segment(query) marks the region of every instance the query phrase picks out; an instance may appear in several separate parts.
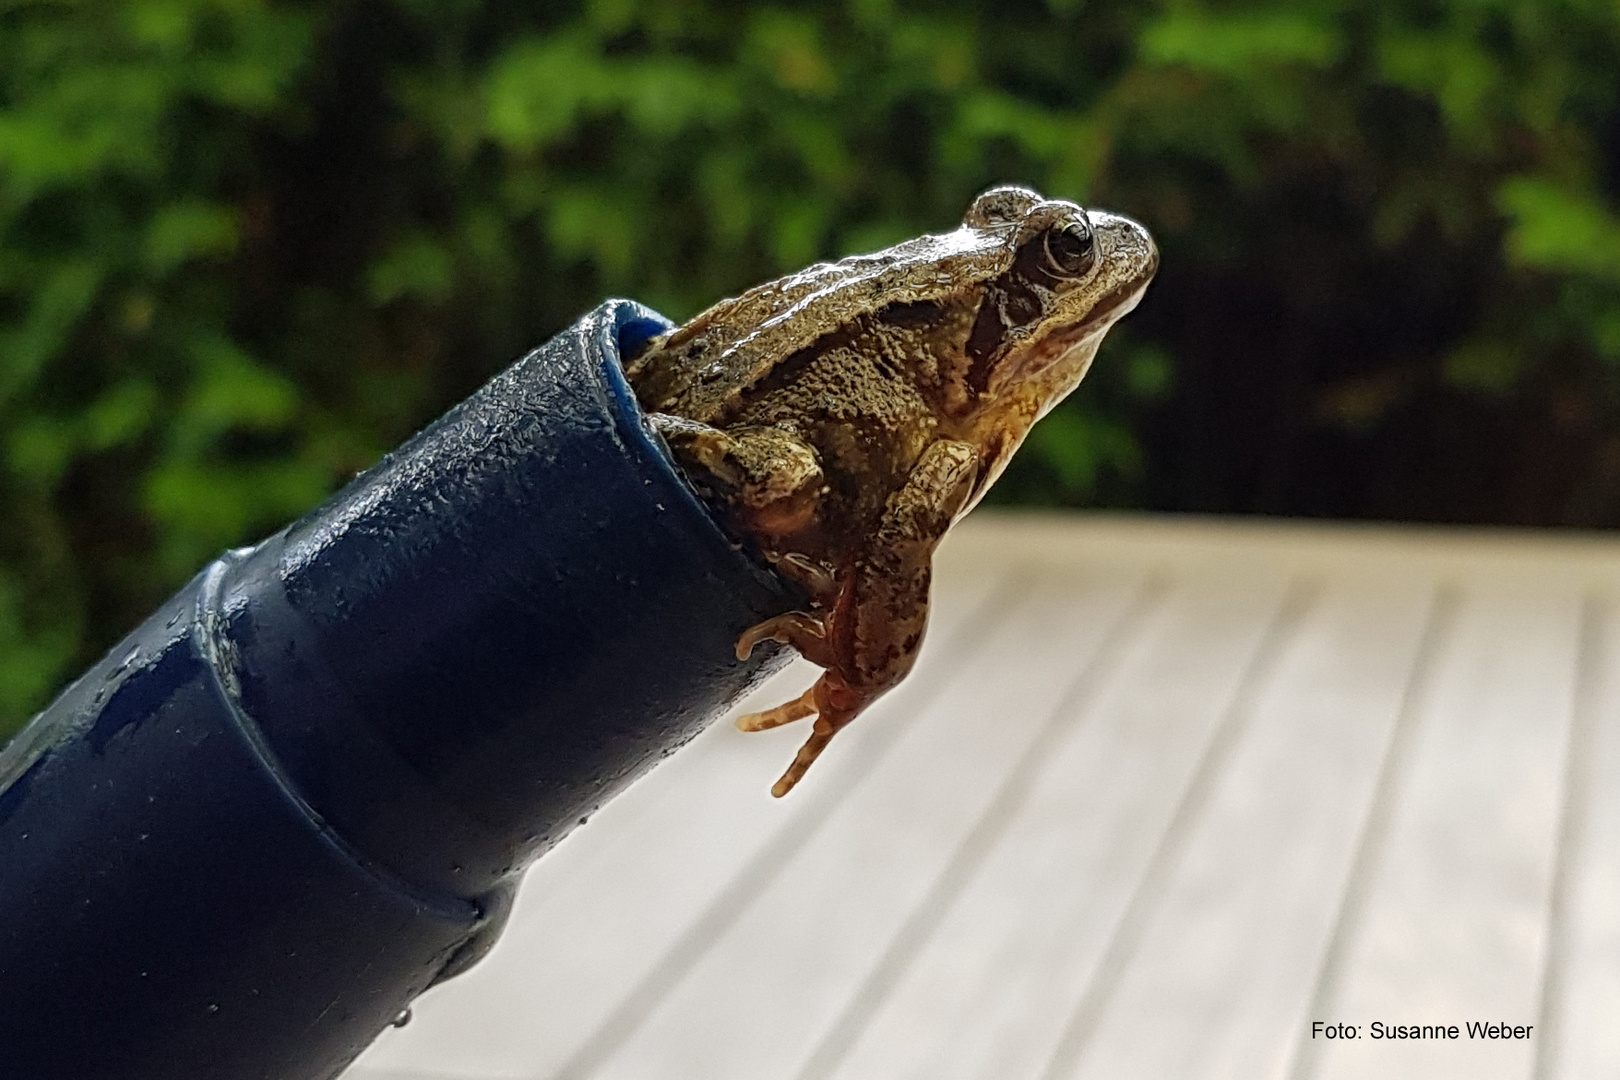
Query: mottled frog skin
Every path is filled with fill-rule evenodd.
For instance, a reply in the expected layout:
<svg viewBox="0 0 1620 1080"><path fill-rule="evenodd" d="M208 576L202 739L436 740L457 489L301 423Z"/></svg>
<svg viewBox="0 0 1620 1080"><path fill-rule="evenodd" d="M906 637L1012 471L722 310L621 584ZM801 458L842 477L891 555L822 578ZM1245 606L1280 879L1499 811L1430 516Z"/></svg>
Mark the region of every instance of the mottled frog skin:
<svg viewBox="0 0 1620 1080"><path fill-rule="evenodd" d="M809 605L746 630L736 646L740 658L766 638L787 643L825 672L801 698L737 721L742 730L761 730L814 716L813 731L771 793L781 797L799 781L833 736L910 671L927 622L932 554L949 527L983 497L1035 421L1079 384L1109 326L1137 304L1157 266L1157 251L1146 229L1127 218L1044 197L1024 187L1002 186L978 196L955 231L920 237L876 253L816 265L719 303L644 347L625 367L640 404L684 471L733 532L752 541L768 561L807 589Z"/></svg>

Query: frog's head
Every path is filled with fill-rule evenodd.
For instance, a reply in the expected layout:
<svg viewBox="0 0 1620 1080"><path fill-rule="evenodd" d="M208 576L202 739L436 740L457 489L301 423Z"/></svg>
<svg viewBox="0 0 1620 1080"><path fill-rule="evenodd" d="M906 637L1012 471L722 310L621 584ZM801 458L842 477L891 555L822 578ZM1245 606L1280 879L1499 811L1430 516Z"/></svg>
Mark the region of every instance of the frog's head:
<svg viewBox="0 0 1620 1080"><path fill-rule="evenodd" d="M964 216L963 231L1000 234L1005 268L978 284L978 304L963 349L966 366L960 401L967 436L980 447L982 463L969 507L989 488L1032 425L1080 383L1108 329L1137 304L1158 266L1158 252L1147 230L1129 218L1098 210L1087 211L1071 201L1046 199L1027 188L1004 186L990 189L977 198Z"/></svg>

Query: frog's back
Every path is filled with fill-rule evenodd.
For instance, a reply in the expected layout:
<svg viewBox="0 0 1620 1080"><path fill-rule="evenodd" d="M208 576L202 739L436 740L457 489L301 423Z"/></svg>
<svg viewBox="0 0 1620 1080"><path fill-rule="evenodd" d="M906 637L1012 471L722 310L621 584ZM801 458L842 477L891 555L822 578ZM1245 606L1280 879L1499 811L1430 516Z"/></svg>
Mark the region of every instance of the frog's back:
<svg viewBox="0 0 1620 1080"><path fill-rule="evenodd" d="M880 252L816 265L720 302L662 338L654 339L626 368L643 408L714 425L724 424L742 408L751 390L777 367L829 335L848 331L858 320L888 306L949 298L982 273L987 259L996 260L1007 239L1000 230L962 228L947 234L926 235Z"/></svg>

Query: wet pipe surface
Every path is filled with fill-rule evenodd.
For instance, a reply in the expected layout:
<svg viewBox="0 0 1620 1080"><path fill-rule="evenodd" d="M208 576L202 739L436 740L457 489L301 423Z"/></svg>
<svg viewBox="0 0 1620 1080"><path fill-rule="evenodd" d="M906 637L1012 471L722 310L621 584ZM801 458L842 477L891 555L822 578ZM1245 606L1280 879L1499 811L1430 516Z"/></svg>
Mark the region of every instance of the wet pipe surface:
<svg viewBox="0 0 1620 1080"><path fill-rule="evenodd" d="M0 1032L4 1069L31 1080L200 1076L330 1077L433 981L462 968L488 946L505 915L516 874L645 770L695 735L720 707L779 661L768 649L749 665L736 664L731 645L742 628L794 605L796 598L721 535L646 431L619 369L619 348L668 324L645 307L615 300L530 354L311 514L255 548L229 554L205 570L0 751Z"/></svg>

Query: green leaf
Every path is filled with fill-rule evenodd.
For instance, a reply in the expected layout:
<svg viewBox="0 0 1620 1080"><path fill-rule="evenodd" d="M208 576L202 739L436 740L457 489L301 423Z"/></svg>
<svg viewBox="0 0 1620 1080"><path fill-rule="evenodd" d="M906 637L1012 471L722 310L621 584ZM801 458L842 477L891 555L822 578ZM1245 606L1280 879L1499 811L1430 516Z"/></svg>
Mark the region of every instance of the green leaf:
<svg viewBox="0 0 1620 1080"><path fill-rule="evenodd" d="M27 618L27 589L17 573L0 566L0 744L23 716L43 705L45 696L61 678L73 656L78 636L79 620L71 615L41 622Z"/></svg>
<svg viewBox="0 0 1620 1080"><path fill-rule="evenodd" d="M170 437L177 452L187 457L197 456L222 434L234 428L268 433L286 428L298 408L298 389L286 378L262 366L236 344L222 335L206 335L193 340L188 349L197 367L196 379L175 415Z"/></svg>
<svg viewBox="0 0 1620 1080"><path fill-rule="evenodd" d="M128 443L146 433L156 417L159 404L158 390L150 381L141 377L132 377L123 380L107 390L88 406L82 416L82 437L87 448L97 451Z"/></svg>
<svg viewBox="0 0 1620 1080"><path fill-rule="evenodd" d="M0 330L0 405L4 404L34 382L47 363L66 346L70 336L96 301L104 272L103 266L91 258L63 260L47 271L32 292L26 313L19 324Z"/></svg>
<svg viewBox="0 0 1620 1080"><path fill-rule="evenodd" d="M34 415L15 421L5 436L6 464L13 472L40 487L50 487L56 483L71 462L79 444L77 424L56 416Z"/></svg>
<svg viewBox="0 0 1620 1080"><path fill-rule="evenodd" d="M1144 400L1154 400L1162 397L1169 392L1174 380L1174 364L1169 354L1163 349L1151 346L1139 346L1128 351L1121 359L1124 363L1126 385L1134 397Z"/></svg>
<svg viewBox="0 0 1620 1080"><path fill-rule="evenodd" d="M1509 343L1481 337L1464 343L1447 353L1444 359L1443 372L1448 382L1456 386L1496 394L1504 393L1513 386L1524 366L1523 354Z"/></svg>
<svg viewBox="0 0 1620 1080"><path fill-rule="evenodd" d="M1407 31L1389 35L1379 42L1379 62L1382 76L1392 83L1433 96L1452 125L1459 132L1480 137L1487 121L1486 104L1490 95L1502 82L1502 74L1492 57L1466 33L1426 34Z"/></svg>
<svg viewBox="0 0 1620 1080"><path fill-rule="evenodd" d="M455 285L455 264L451 253L445 246L426 234L415 232L399 239L367 269L367 293L374 303L385 304L405 296L416 296L432 302L442 301L450 295Z"/></svg>
<svg viewBox="0 0 1620 1080"><path fill-rule="evenodd" d="M613 92L605 98L622 104L626 114L640 130L657 138L666 138L678 134L694 123L722 123L736 113L740 103L731 79L702 66L685 60L665 59L648 59L632 65L616 65L608 70Z"/></svg>
<svg viewBox="0 0 1620 1080"><path fill-rule="evenodd" d="M572 187L557 191L552 198L547 223L549 236L559 253L571 257L588 259L611 274L626 275L630 270L641 222L626 198L605 187Z"/></svg>
<svg viewBox="0 0 1620 1080"><path fill-rule="evenodd" d="M1047 465L1071 494L1083 495L1094 489L1102 470L1113 469L1127 474L1136 472L1142 463L1140 448L1131 432L1116 420L1095 415L1071 402L1053 410L1032 428L1021 453L1028 453Z"/></svg>
<svg viewBox="0 0 1620 1080"><path fill-rule="evenodd" d="M1548 270L1590 274L1620 282L1620 218L1592 196L1569 190L1547 179L1518 176L1499 185L1496 202L1514 223L1503 241L1507 256L1518 264Z"/></svg>
<svg viewBox="0 0 1620 1080"><path fill-rule="evenodd" d="M744 54L749 55L784 89L809 95L826 96L837 88L836 71L821 47L817 20L807 14L790 13L779 9L764 8L751 12L745 32Z"/></svg>
<svg viewBox="0 0 1620 1080"><path fill-rule="evenodd" d="M165 549L161 556L172 573L182 573L228 546L252 540L271 531L315 505L327 492L328 476L323 468L296 462L227 463L175 460L158 465L149 476L143 492L143 505L165 528Z"/></svg>
<svg viewBox="0 0 1620 1080"><path fill-rule="evenodd" d="M506 48L492 64L485 83L485 122L492 137L512 150L533 150L557 139L574 126L577 118L588 109L600 106L614 97L613 79L589 38L578 33L557 35L551 38L522 40Z"/></svg>
<svg viewBox="0 0 1620 1080"><path fill-rule="evenodd" d="M1208 12L1183 10L1169 12L1145 28L1138 41L1139 56L1152 63L1171 64L1246 79L1255 65L1297 65L1324 69L1337 62L1344 44L1335 26L1301 12L1259 12L1219 15Z"/></svg>
<svg viewBox="0 0 1620 1080"><path fill-rule="evenodd" d="M145 241L145 255L148 266L157 274L164 275L189 259L231 254L239 241L234 207L190 199L164 207L155 213L147 227Z"/></svg>

